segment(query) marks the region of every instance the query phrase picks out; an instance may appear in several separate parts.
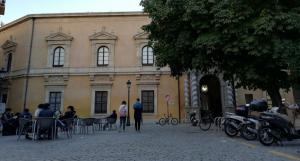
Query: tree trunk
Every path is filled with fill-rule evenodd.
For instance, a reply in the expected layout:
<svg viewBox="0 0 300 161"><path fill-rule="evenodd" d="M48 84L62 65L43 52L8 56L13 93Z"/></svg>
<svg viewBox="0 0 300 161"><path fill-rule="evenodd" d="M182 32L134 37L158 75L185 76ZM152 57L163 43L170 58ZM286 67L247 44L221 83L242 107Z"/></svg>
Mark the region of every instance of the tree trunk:
<svg viewBox="0 0 300 161"><path fill-rule="evenodd" d="M274 88L267 90L267 91L272 101L272 105L273 107L277 107L281 108L282 106L282 98L279 91L279 88Z"/></svg>
<svg viewBox="0 0 300 161"><path fill-rule="evenodd" d="M283 104L282 102L282 98L279 91L279 88L274 88L267 90L268 94L269 94L272 101L272 106L275 107L279 107L279 110L277 112L284 114L286 114L286 108Z"/></svg>

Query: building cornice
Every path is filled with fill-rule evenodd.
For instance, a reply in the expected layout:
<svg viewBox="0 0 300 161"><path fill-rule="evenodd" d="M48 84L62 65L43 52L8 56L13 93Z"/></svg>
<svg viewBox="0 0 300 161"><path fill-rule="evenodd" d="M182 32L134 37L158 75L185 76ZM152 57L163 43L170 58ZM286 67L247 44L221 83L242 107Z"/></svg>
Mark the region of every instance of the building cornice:
<svg viewBox="0 0 300 161"><path fill-rule="evenodd" d="M59 75L80 76L86 76L103 74L110 75L141 75L145 74L160 75L158 74L166 75L170 75L170 69L167 67L161 68L158 70L154 67L144 68L146 67L129 67L109 68L69 68L65 67L67 68L38 68L30 69L29 75L27 76L34 76L55 75ZM4 73L2 77L5 78L11 77L12 78L16 78L25 77L26 75L26 69L19 69L21 70L16 70L9 73Z"/></svg>
<svg viewBox="0 0 300 161"><path fill-rule="evenodd" d="M93 12L75 13L57 13L39 14L30 14L20 18L5 25L1 27L0 28L0 32L18 24L29 20L32 19L54 18L72 18L77 17L75 18L82 17L114 17L133 16L148 16L148 14L141 11L133 11L129 12Z"/></svg>

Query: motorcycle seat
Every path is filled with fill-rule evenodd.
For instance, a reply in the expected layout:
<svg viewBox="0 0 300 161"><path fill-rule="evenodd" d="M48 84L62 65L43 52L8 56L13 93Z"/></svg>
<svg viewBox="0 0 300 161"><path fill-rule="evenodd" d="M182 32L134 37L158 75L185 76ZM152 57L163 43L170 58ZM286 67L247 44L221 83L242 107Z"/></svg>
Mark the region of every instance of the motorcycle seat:
<svg viewBox="0 0 300 161"><path fill-rule="evenodd" d="M258 120L260 118L257 116L249 115L248 118L250 118Z"/></svg>

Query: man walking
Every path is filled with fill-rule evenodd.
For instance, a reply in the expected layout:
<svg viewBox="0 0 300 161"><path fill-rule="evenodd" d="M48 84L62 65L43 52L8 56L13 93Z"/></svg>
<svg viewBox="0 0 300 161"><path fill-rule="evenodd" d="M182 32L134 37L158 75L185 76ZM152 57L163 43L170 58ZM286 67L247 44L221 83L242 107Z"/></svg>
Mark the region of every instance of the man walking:
<svg viewBox="0 0 300 161"><path fill-rule="evenodd" d="M140 127L142 116L143 107L141 103L140 104L140 100L141 99L137 98L135 104L133 105L134 111L135 126L135 130L138 132L140 132Z"/></svg>

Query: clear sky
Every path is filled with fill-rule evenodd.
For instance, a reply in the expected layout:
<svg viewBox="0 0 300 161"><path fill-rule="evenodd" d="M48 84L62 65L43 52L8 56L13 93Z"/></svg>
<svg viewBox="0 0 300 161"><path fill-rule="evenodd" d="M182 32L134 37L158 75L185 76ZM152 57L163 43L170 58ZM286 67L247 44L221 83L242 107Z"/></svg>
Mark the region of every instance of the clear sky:
<svg viewBox="0 0 300 161"><path fill-rule="evenodd" d="M29 14L44 13L63 13L86 12L102 12L125 11L141 11L142 7L139 4L141 0L6 0L5 16L0 16L0 21L3 21L5 24L22 17Z"/></svg>

